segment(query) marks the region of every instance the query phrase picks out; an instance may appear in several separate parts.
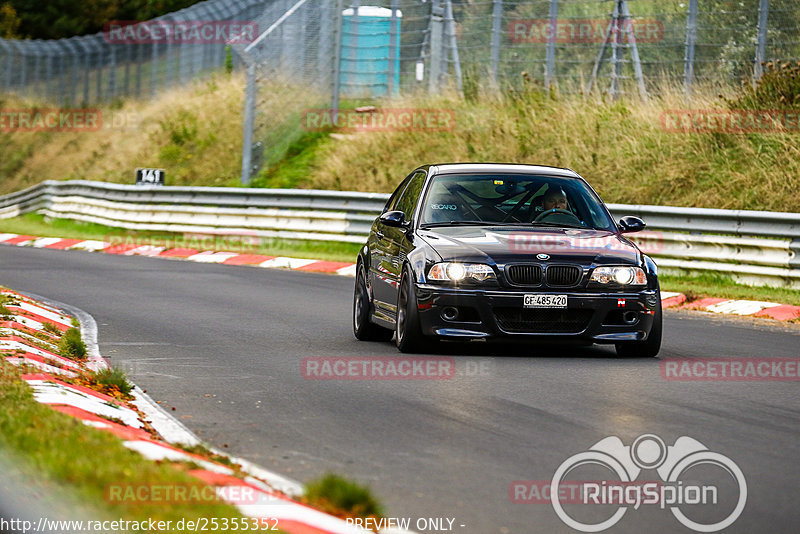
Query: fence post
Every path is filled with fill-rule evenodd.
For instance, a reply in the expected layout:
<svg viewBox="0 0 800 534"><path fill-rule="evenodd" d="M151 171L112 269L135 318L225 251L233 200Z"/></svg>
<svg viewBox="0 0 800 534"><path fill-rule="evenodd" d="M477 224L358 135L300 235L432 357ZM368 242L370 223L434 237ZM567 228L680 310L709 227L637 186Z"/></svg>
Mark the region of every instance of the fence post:
<svg viewBox="0 0 800 534"><path fill-rule="evenodd" d="M644 101L648 101L648 97L643 77L642 67L635 36L632 25L632 19L627 2L622 2L622 12L624 16L624 28L627 34L632 59L640 96Z"/></svg>
<svg viewBox="0 0 800 534"><path fill-rule="evenodd" d="M4 39L0 39L0 45L5 51L4 55L6 63L6 72L4 77L0 86L3 90L8 91L11 86L11 76L13 68L12 65L12 56L13 58L12 50L10 45L6 43Z"/></svg>
<svg viewBox="0 0 800 534"><path fill-rule="evenodd" d="M142 53L144 50L144 44L139 44L135 46L136 54L136 64L135 87L135 95L138 99L141 95L142 66Z"/></svg>
<svg viewBox="0 0 800 534"><path fill-rule="evenodd" d="M68 95L69 93L68 101L68 105L74 105L76 100L76 92L78 84L78 69L79 53L77 52L74 38L64 40L64 45L68 48L70 55L70 69Z"/></svg>
<svg viewBox="0 0 800 534"><path fill-rule="evenodd" d="M545 85L545 89L549 94L551 83L555 75L555 48L557 29L558 7L558 0L550 0L549 11L549 33L547 42L546 55Z"/></svg>
<svg viewBox="0 0 800 534"><path fill-rule="evenodd" d="M341 82L341 67L343 16L342 17L343 5L343 0L336 0L335 7L334 42L333 75L333 81L331 99L331 111L333 124L336 124L338 116Z"/></svg>
<svg viewBox="0 0 800 534"><path fill-rule="evenodd" d="M452 60L454 64L454 70L456 77L457 89L460 94L463 94L463 83L461 67L456 35L455 23L452 5L452 0L446 0L446 18L447 30L449 37L449 44Z"/></svg>
<svg viewBox="0 0 800 534"><path fill-rule="evenodd" d="M758 15L757 40L756 47L754 71L754 83L760 79L763 74L763 64L765 60L765 51L767 31L767 26L769 6L769 0L760 0L759 4Z"/></svg>
<svg viewBox="0 0 800 534"><path fill-rule="evenodd" d="M117 95L116 72L117 63L116 58L116 46L110 43L108 46L110 54L109 74L109 78L108 101L110 102L114 100Z"/></svg>
<svg viewBox="0 0 800 534"><path fill-rule="evenodd" d="M501 42L501 31L503 4L503 0L493 0L492 28L491 39L491 79L496 88L498 83L499 63L499 58Z"/></svg>
<svg viewBox="0 0 800 534"><path fill-rule="evenodd" d="M620 89L619 80L621 72L621 63L619 43L619 39L621 28L620 20L621 22L620 0L614 2L614 8L612 18L612 32L611 47L612 51L611 60L611 82L609 92L613 100L619 99Z"/></svg>
<svg viewBox="0 0 800 534"><path fill-rule="evenodd" d="M173 58L173 44L172 39L166 39L166 50L164 56L164 87L168 88L172 86L173 82L173 71L176 67L175 63L179 67L180 63L179 59ZM159 19L168 23L172 23L172 28L174 28L176 20L173 18L174 14L169 14Z"/></svg>
<svg viewBox="0 0 800 534"><path fill-rule="evenodd" d="M96 101L102 101L103 97L103 62L105 57L104 52L104 43L96 40L93 36L92 42L98 45L97 50L95 69L96 79Z"/></svg>
<svg viewBox="0 0 800 534"><path fill-rule="evenodd" d="M21 89L25 87L27 83L27 61L25 57L25 45L17 40L13 40L8 43L16 49L18 53L20 65L19 72L19 82L13 85ZM10 84L10 77L9 82Z"/></svg>
<svg viewBox="0 0 800 534"><path fill-rule="evenodd" d="M395 59L397 54L397 19L398 0L391 0L390 35L387 80L387 97L391 97L394 96Z"/></svg>
<svg viewBox="0 0 800 534"><path fill-rule="evenodd" d="M150 64L150 94L151 98L155 97L159 72L158 67L158 42L154 41L150 43L152 52L151 57Z"/></svg>
<svg viewBox="0 0 800 534"><path fill-rule="evenodd" d="M332 56L334 47L333 36L335 32L333 32L330 24L328 24L329 18L325 18L332 16L336 3L329 0L322 0L322 4L320 8L320 14L316 66L317 72L330 72L330 67L329 62ZM326 82L332 83L334 81L326 78Z"/></svg>
<svg viewBox="0 0 800 534"><path fill-rule="evenodd" d="M252 58L243 57L247 63L246 80L246 88L243 130L243 137L241 181L242 185L249 185L251 176L253 137L255 111L256 89L256 76L255 65Z"/></svg>
<svg viewBox="0 0 800 534"><path fill-rule="evenodd" d="M361 96L358 87L359 78L358 74L359 70L359 45L360 23L359 13L361 4L359 0L352 0L351 7L353 11L353 15L348 25L351 34L348 40L350 48L350 72L346 73L347 85L349 86L351 95L355 94Z"/></svg>
<svg viewBox="0 0 800 534"><path fill-rule="evenodd" d="M80 105L88 105L90 88L88 62L88 49L82 45L86 41L87 37L78 37L75 41L75 46L79 53L76 55L76 59L80 60L82 71L83 99L80 103Z"/></svg>
<svg viewBox="0 0 800 534"><path fill-rule="evenodd" d="M444 10L441 5L441 0L433 0L431 8L431 28L430 51L430 59L429 92L434 93L438 91L440 86L440 80L442 73L442 57L443 35L443 20Z"/></svg>
<svg viewBox="0 0 800 534"><path fill-rule="evenodd" d="M694 77L694 65L695 47L697 24L698 0L689 0L688 9L686 35L684 65L684 92L687 99L691 97L692 86Z"/></svg>

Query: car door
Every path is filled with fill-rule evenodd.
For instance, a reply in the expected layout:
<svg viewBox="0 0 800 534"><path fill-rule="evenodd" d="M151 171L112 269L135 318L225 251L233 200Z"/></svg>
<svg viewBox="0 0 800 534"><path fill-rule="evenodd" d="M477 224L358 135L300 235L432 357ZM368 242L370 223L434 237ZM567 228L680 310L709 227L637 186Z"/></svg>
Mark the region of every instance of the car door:
<svg viewBox="0 0 800 534"><path fill-rule="evenodd" d="M382 280L383 284L379 290L380 294L375 297L386 304L386 308L394 313L397 297L397 289L399 285L403 265L410 242L408 238L406 229L382 225L385 258L381 267L381 271L384 275ZM414 173L393 207L394 210L401 211L405 214L405 220L413 223L421 192L425 182L426 174L424 170Z"/></svg>
<svg viewBox="0 0 800 534"><path fill-rule="evenodd" d="M373 301L379 314L385 316L387 312L392 313L393 301L388 303L386 298L390 298L390 292L386 289L391 285L387 279L388 271L387 267L391 262L389 255L391 247L387 237L388 227L380 222L380 218L376 218L371 228L370 235L367 242L369 258L368 282L372 291ZM384 207L382 214L393 210L399 198L415 173L412 173L404 179L392 194Z"/></svg>

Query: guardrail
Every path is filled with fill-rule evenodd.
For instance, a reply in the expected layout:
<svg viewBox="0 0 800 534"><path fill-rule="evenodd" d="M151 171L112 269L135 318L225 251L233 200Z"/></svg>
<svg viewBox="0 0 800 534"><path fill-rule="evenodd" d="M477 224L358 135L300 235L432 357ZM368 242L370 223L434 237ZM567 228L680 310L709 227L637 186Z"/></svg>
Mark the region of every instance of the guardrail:
<svg viewBox="0 0 800 534"><path fill-rule="evenodd" d="M0 197L0 219L37 211L49 217L93 222L126 229L172 232L246 234L266 237L363 242L373 221L388 198L388 194L310 190L125 185L90 181L47 181L28 189ZM660 267L683 272L693 271L725 273L747 283L800 287L800 213L778 213L774 212L609 204L609 208L616 219L625 215L639 216L648 223L648 231L629 235L647 252L657 258Z"/></svg>

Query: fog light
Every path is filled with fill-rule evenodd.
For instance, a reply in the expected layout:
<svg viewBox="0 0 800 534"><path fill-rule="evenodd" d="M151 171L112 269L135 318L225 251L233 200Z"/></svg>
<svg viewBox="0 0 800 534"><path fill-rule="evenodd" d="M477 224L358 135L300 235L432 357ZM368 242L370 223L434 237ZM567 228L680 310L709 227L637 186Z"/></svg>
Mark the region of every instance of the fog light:
<svg viewBox="0 0 800 534"><path fill-rule="evenodd" d="M448 321L455 321L458 317L458 309L454 307L447 307L442 310L442 318Z"/></svg>

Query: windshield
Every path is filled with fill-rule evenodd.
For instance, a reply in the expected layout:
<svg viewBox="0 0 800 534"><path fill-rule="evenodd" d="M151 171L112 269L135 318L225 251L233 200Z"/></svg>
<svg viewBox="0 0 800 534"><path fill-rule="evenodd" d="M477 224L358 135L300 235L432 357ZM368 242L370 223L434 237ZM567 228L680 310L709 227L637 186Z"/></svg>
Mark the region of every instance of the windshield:
<svg viewBox="0 0 800 534"><path fill-rule="evenodd" d="M424 199L421 221L422 226L443 226L453 224L495 224L549 226L612 230L614 225L594 193L582 180L549 176L510 174L448 174L435 176L431 182Z"/></svg>

